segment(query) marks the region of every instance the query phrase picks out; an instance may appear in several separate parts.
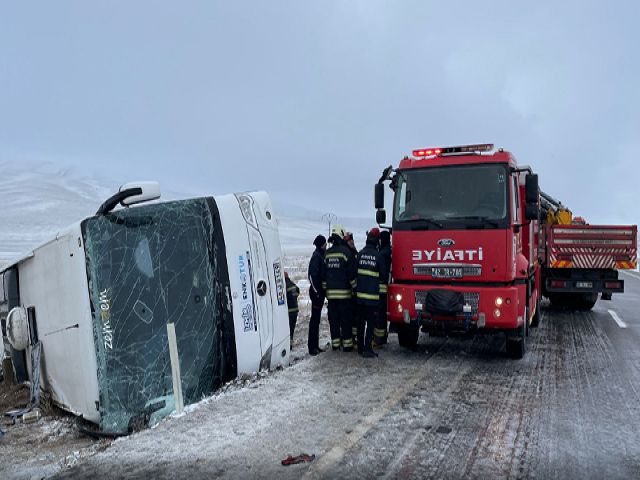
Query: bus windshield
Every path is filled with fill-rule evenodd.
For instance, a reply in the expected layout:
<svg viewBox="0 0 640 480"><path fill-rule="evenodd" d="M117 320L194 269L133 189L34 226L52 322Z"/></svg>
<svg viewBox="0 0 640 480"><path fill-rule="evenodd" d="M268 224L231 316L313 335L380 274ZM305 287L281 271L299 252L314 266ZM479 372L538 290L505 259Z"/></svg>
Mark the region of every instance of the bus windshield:
<svg viewBox="0 0 640 480"><path fill-rule="evenodd" d="M144 425L155 415L163 416L173 411L174 399L167 324L174 323L181 374L181 384L184 404L197 402L237 374L233 318L226 297L229 280L225 255L225 246L214 200L210 197L154 204L121 210L87 219L82 225L93 320L100 395L100 428L102 432L123 433Z"/></svg>

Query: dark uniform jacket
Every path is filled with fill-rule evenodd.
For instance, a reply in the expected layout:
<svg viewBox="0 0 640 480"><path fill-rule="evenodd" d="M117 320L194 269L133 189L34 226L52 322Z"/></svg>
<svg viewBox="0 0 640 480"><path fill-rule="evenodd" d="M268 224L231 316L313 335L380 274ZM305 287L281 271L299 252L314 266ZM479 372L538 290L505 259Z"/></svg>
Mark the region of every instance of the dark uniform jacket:
<svg viewBox="0 0 640 480"><path fill-rule="evenodd" d="M352 298L352 291L356 284L356 264L355 259L348 246L342 239L335 238L333 246L326 251L324 262L323 277L324 285L326 289L326 298L329 300L347 300Z"/></svg>
<svg viewBox="0 0 640 480"><path fill-rule="evenodd" d="M386 295L387 291L387 286L390 280L391 265L392 261L392 254L391 245L384 245L380 247L380 255L382 256L385 267L385 271L386 273L384 277L381 277L381 281L383 285L381 287L380 293Z"/></svg>
<svg viewBox="0 0 640 480"><path fill-rule="evenodd" d="M288 308L288 313L297 313L299 309L298 308L298 298L300 291L299 287L288 277L285 277L286 289L286 296Z"/></svg>
<svg viewBox="0 0 640 480"><path fill-rule="evenodd" d="M357 290L356 297L359 304L376 307L379 305L382 286L386 287L386 283L383 280L388 278L388 271L383 256L378 250L374 241L367 243L365 247L359 252L357 260Z"/></svg>
<svg viewBox="0 0 640 480"><path fill-rule="evenodd" d="M310 289L319 296L324 297L324 289L322 285L322 272L324 265L324 251L317 247L311 258L308 269L308 278L310 282Z"/></svg>

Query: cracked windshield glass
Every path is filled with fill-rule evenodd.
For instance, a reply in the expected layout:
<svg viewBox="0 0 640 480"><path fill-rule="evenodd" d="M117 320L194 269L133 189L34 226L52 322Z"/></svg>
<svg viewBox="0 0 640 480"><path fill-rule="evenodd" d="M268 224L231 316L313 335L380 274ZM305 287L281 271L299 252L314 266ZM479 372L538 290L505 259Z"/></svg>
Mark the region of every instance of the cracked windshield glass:
<svg viewBox="0 0 640 480"><path fill-rule="evenodd" d="M227 310L225 292L228 282L222 233L215 215L215 205L212 199L194 199L121 210L107 215L90 218L83 223L89 287L92 304L100 396L101 430L108 432L124 432L155 422L175 409L167 327L168 323L174 323L181 368L181 384L185 404L196 402L216 389L225 381L235 376L235 348L231 312Z"/></svg>

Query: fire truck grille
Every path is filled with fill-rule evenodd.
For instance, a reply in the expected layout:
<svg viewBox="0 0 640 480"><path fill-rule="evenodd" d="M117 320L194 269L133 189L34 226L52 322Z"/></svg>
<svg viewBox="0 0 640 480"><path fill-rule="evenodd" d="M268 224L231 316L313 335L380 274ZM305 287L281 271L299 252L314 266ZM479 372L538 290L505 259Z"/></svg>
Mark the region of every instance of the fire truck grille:
<svg viewBox="0 0 640 480"><path fill-rule="evenodd" d="M472 315L477 315L478 311L480 293L476 292L463 292L464 300L466 304L470 304L472 311ZM424 290L417 290L415 293L415 303L417 304L424 305L428 291Z"/></svg>
<svg viewBox="0 0 640 480"><path fill-rule="evenodd" d="M480 276L482 272L482 269L480 265L468 265L460 267L454 267L452 268L446 265L423 265L419 266L414 266L413 271L414 275L429 276L435 276L441 279L442 275L438 272L444 268L451 268L452 271L454 268L461 268L462 277L476 276Z"/></svg>

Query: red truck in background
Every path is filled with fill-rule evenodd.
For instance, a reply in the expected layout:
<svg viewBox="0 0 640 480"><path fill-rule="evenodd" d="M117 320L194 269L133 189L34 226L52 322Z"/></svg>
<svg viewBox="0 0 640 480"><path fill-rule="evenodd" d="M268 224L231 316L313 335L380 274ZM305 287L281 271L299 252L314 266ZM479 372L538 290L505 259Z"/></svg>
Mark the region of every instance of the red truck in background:
<svg viewBox="0 0 640 480"><path fill-rule="evenodd" d="M576 224L550 224L545 226L540 247L540 258L544 259L542 274L544 281L542 292L554 306L566 307L581 310L589 310L594 306L600 293L603 300L610 300L613 293L622 293L624 289L624 281L618 278L618 270L635 269L637 265L637 226L611 226Z"/></svg>
<svg viewBox="0 0 640 480"><path fill-rule="evenodd" d="M540 320L540 301L543 294L555 303L587 308L601 291L606 299L613 293L624 291L615 269L623 267L622 261L632 269L636 264L636 227L598 227L565 225L568 211L561 204L539 190L537 175L527 166L518 166L514 155L501 149L494 152L491 144L413 150L413 157L404 157L397 169L388 166L375 187L376 220L382 227L386 220L384 205L384 188L387 181L394 192L392 228L393 253L391 281L388 288L388 319L396 326L400 345L411 347L417 343L420 328L430 333L454 331L505 332L507 353L514 358L523 358L529 327L536 327ZM577 242L581 248L602 247L606 252L596 252L615 260L595 268L594 255L565 250L565 245L573 248ZM613 251L620 245L611 243L619 234L634 245L623 252ZM553 262L573 254L572 263L561 266ZM586 264L581 254L593 259Z"/></svg>

